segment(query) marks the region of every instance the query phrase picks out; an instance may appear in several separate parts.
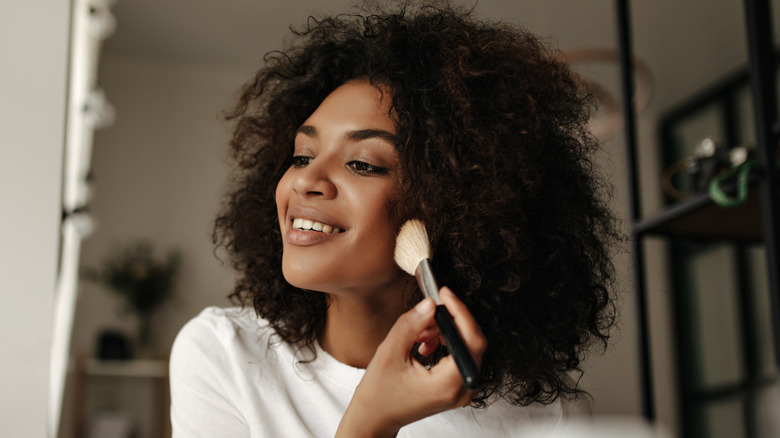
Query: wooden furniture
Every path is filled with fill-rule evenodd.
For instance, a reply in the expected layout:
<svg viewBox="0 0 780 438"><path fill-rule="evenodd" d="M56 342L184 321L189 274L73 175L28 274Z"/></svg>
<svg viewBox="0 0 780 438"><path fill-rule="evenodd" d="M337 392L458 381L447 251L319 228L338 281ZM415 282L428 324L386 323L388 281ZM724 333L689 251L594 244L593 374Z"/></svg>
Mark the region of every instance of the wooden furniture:
<svg viewBox="0 0 780 438"><path fill-rule="evenodd" d="M81 357L77 362L75 373L75 394L78 418L74 425L76 430L74 436L83 437L88 431L90 416L101 410L122 408L130 411L137 416L139 432L136 436L143 438L166 438L171 436L170 415L170 399L167 360L101 360L89 357ZM144 384L148 388L140 388Z"/></svg>

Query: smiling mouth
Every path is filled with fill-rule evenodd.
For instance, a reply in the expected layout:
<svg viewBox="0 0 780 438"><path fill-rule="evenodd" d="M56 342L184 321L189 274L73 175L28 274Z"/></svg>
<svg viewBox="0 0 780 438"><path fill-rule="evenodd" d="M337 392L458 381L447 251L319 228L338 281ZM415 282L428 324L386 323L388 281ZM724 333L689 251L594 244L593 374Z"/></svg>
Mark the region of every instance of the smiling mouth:
<svg viewBox="0 0 780 438"><path fill-rule="evenodd" d="M340 228L319 222L306 219L299 218L295 218L292 225L294 229L305 231L313 231L320 232L326 234L334 234L344 232Z"/></svg>

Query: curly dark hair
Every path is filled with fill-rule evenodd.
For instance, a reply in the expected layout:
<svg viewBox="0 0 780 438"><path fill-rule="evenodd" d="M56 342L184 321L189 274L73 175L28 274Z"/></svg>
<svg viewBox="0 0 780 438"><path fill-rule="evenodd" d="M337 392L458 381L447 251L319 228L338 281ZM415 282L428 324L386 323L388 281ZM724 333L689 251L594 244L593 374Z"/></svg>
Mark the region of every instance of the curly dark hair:
<svg viewBox="0 0 780 438"><path fill-rule="evenodd" d="M474 315L489 342L481 366L483 385L472 402L479 407L494 393L516 404L549 403L561 396L583 393L567 372L578 371L583 356L594 343L606 346L609 328L614 322L614 305L609 291L614 275L608 247L620 237L605 200L611 189L598 175L591 157L599 144L586 128L593 101L558 55L526 31L505 23L476 20L471 12L439 1L420 6L405 4L393 10L308 20L305 30L294 30L295 39L287 50L266 54L265 65L243 89L236 107L226 117L236 124L230 147L238 166L233 185L215 225L213 237L217 247L224 246L240 277L230 298L254 307L284 341L311 347L325 326L328 295L300 290L286 282L281 271L282 244L274 198L274 188L290 164L296 130L331 92L352 79L363 79L390 91L398 138L404 204L416 207L405 215L421 219L427 226L434 256L432 265L441 283L451 287ZM410 305L421 296L416 292Z"/></svg>

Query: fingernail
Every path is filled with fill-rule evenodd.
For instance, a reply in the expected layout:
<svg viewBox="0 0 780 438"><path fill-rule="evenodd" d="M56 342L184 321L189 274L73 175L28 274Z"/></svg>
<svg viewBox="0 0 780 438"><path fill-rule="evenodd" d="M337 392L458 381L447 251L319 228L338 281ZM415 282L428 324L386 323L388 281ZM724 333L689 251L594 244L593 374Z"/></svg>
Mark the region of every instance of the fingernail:
<svg viewBox="0 0 780 438"><path fill-rule="evenodd" d="M426 298L416 305L415 309L419 314L424 315L430 314L433 310L434 304L432 299Z"/></svg>

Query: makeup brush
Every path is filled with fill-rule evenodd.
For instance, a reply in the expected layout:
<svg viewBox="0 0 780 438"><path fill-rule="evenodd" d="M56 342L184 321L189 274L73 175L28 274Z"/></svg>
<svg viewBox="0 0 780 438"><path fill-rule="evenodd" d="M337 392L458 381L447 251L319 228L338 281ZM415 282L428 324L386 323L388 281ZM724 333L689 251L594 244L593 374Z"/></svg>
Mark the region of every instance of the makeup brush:
<svg viewBox="0 0 780 438"><path fill-rule="evenodd" d="M450 352L454 359L462 377L464 385L468 390L476 390L480 384L479 373L475 363L464 343L447 308L441 304L439 297L439 289L432 271L430 261L432 257L428 235L422 222L414 219L406 222L402 227L397 238L394 256L396 262L402 269L411 275L415 276L424 295L433 298L436 304L435 320Z"/></svg>

